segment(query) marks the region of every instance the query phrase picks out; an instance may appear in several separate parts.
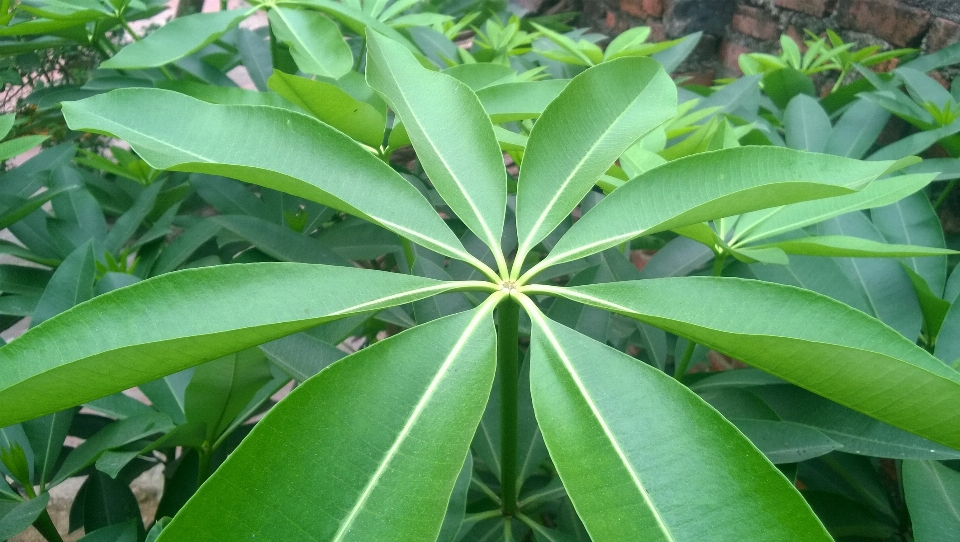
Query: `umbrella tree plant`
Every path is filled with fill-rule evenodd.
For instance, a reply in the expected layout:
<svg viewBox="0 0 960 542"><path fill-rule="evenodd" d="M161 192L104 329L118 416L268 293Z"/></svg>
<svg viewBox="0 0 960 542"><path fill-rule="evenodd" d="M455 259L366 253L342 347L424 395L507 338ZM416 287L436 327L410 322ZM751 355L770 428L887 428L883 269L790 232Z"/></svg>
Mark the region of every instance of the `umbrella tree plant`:
<svg viewBox="0 0 960 542"><path fill-rule="evenodd" d="M526 143L516 187L516 240L504 234L510 194L503 158L490 119L470 87L447 75L423 68L403 45L369 31L367 79L398 115L433 186L457 217L486 247L470 253L420 192L368 149L318 120L296 112L267 106L213 105L163 89L122 89L63 106L70 127L122 137L154 168L225 175L351 212L405 238L411 260L424 249L477 268L478 280L442 280L342 266L284 263L226 265L173 272L105 294L46 321L0 350L0 427L25 421L333 320L454 292L470 292L475 307L419 325L344 358L306 381L272 409L160 534L160 540L435 540L444 528L446 508L496 377L499 387L501 448L499 506L485 513L508 540L517 521L549 540L564 539L517 498L522 480L517 453L521 310L530 320L529 383L536 418L557 472L592 540L829 540L829 535L792 484L735 427L678 381L642 362L547 318L543 308L550 298L564 298L645 322L712 348L842 404L947 446L959 448L960 375L882 323L839 302L802 289L736 278L686 277L567 286L537 280L551 267L582 259L640 236L770 207L854 193L906 162L866 162L781 148L741 147L687 156L640 175L605 197L556 241L546 241L620 155L638 139L676 115L676 87L656 61L626 57L591 67L572 80L539 117Z"/></svg>

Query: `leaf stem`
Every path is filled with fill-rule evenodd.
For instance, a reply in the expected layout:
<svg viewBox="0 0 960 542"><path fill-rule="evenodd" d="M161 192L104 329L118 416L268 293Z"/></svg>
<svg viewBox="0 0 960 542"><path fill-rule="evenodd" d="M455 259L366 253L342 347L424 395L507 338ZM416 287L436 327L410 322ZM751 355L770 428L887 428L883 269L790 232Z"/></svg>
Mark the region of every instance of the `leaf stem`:
<svg viewBox="0 0 960 542"><path fill-rule="evenodd" d="M946 200L952 191L960 181L960 179L954 179L949 182L940 195L936 200L933 205L934 209L939 209L940 207Z"/></svg>
<svg viewBox="0 0 960 542"><path fill-rule="evenodd" d="M38 518L33 522L33 526L38 530L45 539L51 542L63 542L63 540L55 526L47 510L45 508Z"/></svg>
<svg viewBox="0 0 960 542"><path fill-rule="evenodd" d="M500 381L501 453L501 496L503 514L510 516L515 515L517 511L518 407L519 378L518 331L520 305L511 298L505 298L498 307L498 366Z"/></svg>
<svg viewBox="0 0 960 542"><path fill-rule="evenodd" d="M681 381L685 375L696 347L696 343L688 340L688 343L681 360L677 365L675 371L674 376L676 380Z"/></svg>

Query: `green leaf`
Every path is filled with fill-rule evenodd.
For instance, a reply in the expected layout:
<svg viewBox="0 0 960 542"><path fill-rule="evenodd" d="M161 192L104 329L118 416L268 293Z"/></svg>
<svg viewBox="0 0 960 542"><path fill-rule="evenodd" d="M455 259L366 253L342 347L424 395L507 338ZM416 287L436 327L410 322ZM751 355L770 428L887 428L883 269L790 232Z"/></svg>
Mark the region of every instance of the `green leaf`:
<svg viewBox="0 0 960 542"><path fill-rule="evenodd" d="M823 455L832 451L842 448L840 444L813 428L796 423L766 420L748 419L730 419L733 424L774 464L795 463Z"/></svg>
<svg viewBox="0 0 960 542"><path fill-rule="evenodd" d="M922 325L922 312L913 285L901 265L892 259L874 258L857 258L837 257L836 261L853 285L863 291L868 303L868 312L906 337L914 340L919 336ZM820 235L835 235L854 236L882 243L883 237L863 213L854 212L839 216L816 225L816 233Z"/></svg>
<svg viewBox="0 0 960 542"><path fill-rule="evenodd" d="M786 108L791 100L800 93L812 96L816 95L815 87L809 77L797 70L789 67L785 67L765 74L762 79L762 86L765 93L781 109Z"/></svg>
<svg viewBox="0 0 960 542"><path fill-rule="evenodd" d="M248 349L202 364L196 368L185 393L185 413L187 422L204 424L206 429L206 441L211 444L225 431L250 400L259 388L271 380L271 375L265 356L257 349Z"/></svg>
<svg viewBox="0 0 960 542"><path fill-rule="evenodd" d="M0 143L0 160L7 160L23 153L39 145L50 137L43 135L29 135Z"/></svg>
<svg viewBox="0 0 960 542"><path fill-rule="evenodd" d="M960 304L955 299L943 320L937 340L935 351L935 355L946 364L956 364L960 357Z"/></svg>
<svg viewBox="0 0 960 542"><path fill-rule="evenodd" d="M267 81L269 88L310 113L320 120L359 141L374 148L378 148L383 144L384 132L386 122L385 111L379 111L371 105L356 99L339 87L326 81L317 81L282 73L275 70Z"/></svg>
<svg viewBox="0 0 960 542"><path fill-rule="evenodd" d="M380 342L334 364L306 382L273 408L163 531L159 541L180 540L203 536L225 541L256 537L279 542L309 537L340 542L393 539L399 533L412 540L434 540L438 534L449 499L488 394L495 372L495 332L490 314L493 302L480 308L422 325ZM262 491L277 480L284 479L284 491Z"/></svg>
<svg viewBox="0 0 960 542"><path fill-rule="evenodd" d="M4 195L7 202L0 207L0 228L6 228L42 207L47 202L60 195L78 188L76 184L47 190L28 199L21 198L10 195Z"/></svg>
<svg viewBox="0 0 960 542"><path fill-rule="evenodd" d="M785 233L853 211L889 205L921 189L933 180L932 174L900 175L874 181L858 192L853 194L815 201L800 202L775 209L756 211L742 215L738 221L733 239L742 243L751 242Z"/></svg>
<svg viewBox="0 0 960 542"><path fill-rule="evenodd" d="M960 452L912 434L828 400L795 386L781 385L753 387L750 392L769 406L781 420L811 427L843 446L842 451L850 454L897 459L960 459Z"/></svg>
<svg viewBox="0 0 960 542"><path fill-rule="evenodd" d="M518 181L517 206L517 225L520 242L516 258L519 262L567 216L619 156L637 140L676 114L676 96L673 82L655 61L644 58L622 58L590 68L574 78L541 115L530 135Z"/></svg>
<svg viewBox="0 0 960 542"><path fill-rule="evenodd" d="M457 283L444 283L418 277L348 268L286 263L263 263L191 269L159 276L101 296L33 329L0 350L0 365L8 368L0 374L0 402L12 406L0 412L0 426L37 417L149 381L167 374L348 315L402 304L457 288ZM131 307L150 307L150 326L130 317Z"/></svg>
<svg viewBox="0 0 960 542"><path fill-rule="evenodd" d="M926 195L920 191L889 205L871 209L870 214L872 220L887 242L942 248L946 247L943 231L937 214ZM942 296L947 274L947 264L946 257L911 259L902 262L926 281L931 291L938 297Z"/></svg>
<svg viewBox="0 0 960 542"><path fill-rule="evenodd" d="M547 286L527 287L530 292L558 295L641 320L724 353L848 407L944 445L960 449L960 427L955 423L960 411L947 405L960 399L960 375L892 329L861 312L826 297L797 288L733 278L683 277L562 288ZM743 306L750 306L751 318L738 317Z"/></svg>
<svg viewBox="0 0 960 542"><path fill-rule="evenodd" d="M35 327L44 321L93 297L95 270L94 241L89 241L71 253L57 269L48 283L32 316L31 327Z"/></svg>
<svg viewBox="0 0 960 542"><path fill-rule="evenodd" d="M840 235L823 235L792 239L750 247L756 249L771 247L779 248L788 254L795 254L838 257L860 257L864 258L883 257L907 257L944 256L957 253L949 249L912 245L905 245L885 243L862 238Z"/></svg>
<svg viewBox="0 0 960 542"><path fill-rule="evenodd" d="M151 412L146 414L128 418L111 423L71 451L52 480L51 485L56 485L79 472L84 468L94 463L102 454L108 450L126 445L154 435L168 432L175 427L169 417L159 412Z"/></svg>
<svg viewBox="0 0 960 542"><path fill-rule="evenodd" d="M248 16L249 9L234 10L192 14L176 18L161 26L145 38L128 45L111 58L101 63L100 68L123 70L128 69L141 69L163 66L188 56L213 42Z"/></svg>
<svg viewBox="0 0 960 542"><path fill-rule="evenodd" d="M535 307L526 306L533 323L531 380L534 405L550 454L580 517L594 540L615 541L657 540L665 541L719 538L726 540L829 540L828 535L800 495L769 461L729 423L689 390L653 367L544 318ZM737 514L710 504L720 502L737 502ZM728 452L717 456L719 448Z"/></svg>
<svg viewBox="0 0 960 542"><path fill-rule="evenodd" d="M462 527L473 473L473 463L472 454L468 451L467 455L453 488L451 498L436 542L455 542Z"/></svg>
<svg viewBox="0 0 960 542"><path fill-rule="evenodd" d="M155 87L175 91L202 100L209 103L225 105L263 105L295 110L299 112L285 98L269 92L261 92L234 87L222 87L185 80L157 81Z"/></svg>
<svg viewBox="0 0 960 542"><path fill-rule="evenodd" d="M346 356L347 353L328 343L306 333L298 333L261 345L260 348L270 360L299 382L303 382L334 362Z"/></svg>
<svg viewBox="0 0 960 542"><path fill-rule="evenodd" d="M510 82L489 86L479 90L476 93L484 109L495 124L536 118L540 116L546 108L564 89L569 81L553 79L544 81Z"/></svg>
<svg viewBox="0 0 960 542"><path fill-rule="evenodd" d="M784 112L785 139L787 146L794 149L820 153L824 151L832 130L832 126L829 117L816 99L805 94L799 94L791 99Z"/></svg>
<svg viewBox="0 0 960 542"><path fill-rule="evenodd" d="M478 98L467 85L450 76L423 68L412 54L399 44L375 33L368 33L368 58L367 79L370 86L382 94L390 106L402 120L421 164L441 197L465 224L495 252L501 272L506 266L500 247L506 206L507 190L506 172L502 155L490 122Z"/></svg>
<svg viewBox="0 0 960 542"><path fill-rule="evenodd" d="M36 498L25 501L15 502L0 500L0 539L12 539L30 526L45 510L50 497L49 493L43 493Z"/></svg>
<svg viewBox="0 0 960 542"><path fill-rule="evenodd" d="M149 89L122 89L81 101L65 103L63 109L69 125L74 129L108 133L124 139L154 168L226 175L278 190L348 212L379 224L432 250L469 261L473 261L420 192L388 166L341 133L308 116L270 107L213 105L168 91ZM301 149L325 149L323 153L302 153Z"/></svg>
<svg viewBox="0 0 960 542"><path fill-rule="evenodd" d="M905 500L910 513L916 542L935 542L948 540L960 530L960 473L937 462L931 461L904 461L902 465Z"/></svg>
<svg viewBox="0 0 960 542"><path fill-rule="evenodd" d="M856 101L846 110L833 127L823 152L836 155L860 159L874 145L883 129L889 120L890 115L887 111L867 100L860 99Z"/></svg>
<svg viewBox="0 0 960 542"><path fill-rule="evenodd" d="M35 468L34 470L38 485L42 488L46 488L46 483L51 480L71 424L77 409L68 409L22 423L22 427L34 453Z"/></svg>
<svg viewBox="0 0 960 542"><path fill-rule="evenodd" d="M638 236L763 208L812 199L850 194L874 180L891 166L891 162L863 162L837 157L769 147L740 147L693 155L650 170L616 190L583 216L560 240L546 259L534 268L542 268L582 257L616 245Z"/></svg>
<svg viewBox="0 0 960 542"><path fill-rule="evenodd" d="M256 217L241 215L222 215L209 219L226 230L232 232L251 243L265 254L283 261L347 266L351 265L348 261L334 253L318 240L294 231L284 226L278 225Z"/></svg>
<svg viewBox="0 0 960 542"><path fill-rule="evenodd" d="M9 113L8 114L0 115L0 139L6 138L6 137L12 129L15 123L15 113Z"/></svg>
<svg viewBox="0 0 960 542"><path fill-rule="evenodd" d="M354 60L350 47L344 40L336 23L325 16L313 11L275 7L269 10L269 19L272 31L279 41L288 46L291 54L300 70L308 74L337 79L352 69Z"/></svg>
<svg viewBox="0 0 960 542"><path fill-rule="evenodd" d="M359 36L364 36L369 28L373 30L403 44L413 53L419 54L419 50L399 32L389 25L371 16L350 4L333 0L278 0L276 4L280 6L291 5L314 9L325 13Z"/></svg>

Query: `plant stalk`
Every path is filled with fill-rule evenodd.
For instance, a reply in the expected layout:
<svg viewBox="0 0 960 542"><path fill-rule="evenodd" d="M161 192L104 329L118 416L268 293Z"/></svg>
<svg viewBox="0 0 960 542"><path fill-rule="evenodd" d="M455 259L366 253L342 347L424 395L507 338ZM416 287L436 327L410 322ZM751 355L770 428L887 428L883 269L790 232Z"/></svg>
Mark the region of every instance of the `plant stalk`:
<svg viewBox="0 0 960 542"><path fill-rule="evenodd" d="M502 510L504 515L512 516L517 513L518 405L519 379L519 350L518 345L519 303L508 297L501 302L498 308L498 367L500 382L501 450L501 488Z"/></svg>
<svg viewBox="0 0 960 542"><path fill-rule="evenodd" d="M33 525L44 538L50 542L63 542L63 540L56 528L47 510L44 510L38 518L33 523Z"/></svg>

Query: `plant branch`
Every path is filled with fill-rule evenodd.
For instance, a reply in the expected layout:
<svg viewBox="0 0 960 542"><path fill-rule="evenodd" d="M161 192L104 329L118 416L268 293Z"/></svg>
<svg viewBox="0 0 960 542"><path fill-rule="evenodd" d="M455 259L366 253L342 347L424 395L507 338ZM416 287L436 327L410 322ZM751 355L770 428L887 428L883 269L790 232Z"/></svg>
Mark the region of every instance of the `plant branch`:
<svg viewBox="0 0 960 542"><path fill-rule="evenodd" d="M47 510L45 508L38 518L34 521L33 525L41 534L45 539L51 542L63 542L63 540L55 526Z"/></svg>
<svg viewBox="0 0 960 542"><path fill-rule="evenodd" d="M511 298L506 298L498 307L498 366L500 381L501 453L501 487L502 509L505 515L515 515L517 511L518 407L519 379L518 332L519 318L519 304Z"/></svg>

